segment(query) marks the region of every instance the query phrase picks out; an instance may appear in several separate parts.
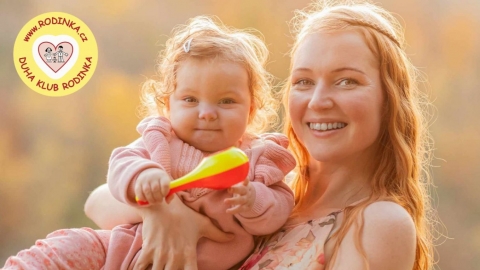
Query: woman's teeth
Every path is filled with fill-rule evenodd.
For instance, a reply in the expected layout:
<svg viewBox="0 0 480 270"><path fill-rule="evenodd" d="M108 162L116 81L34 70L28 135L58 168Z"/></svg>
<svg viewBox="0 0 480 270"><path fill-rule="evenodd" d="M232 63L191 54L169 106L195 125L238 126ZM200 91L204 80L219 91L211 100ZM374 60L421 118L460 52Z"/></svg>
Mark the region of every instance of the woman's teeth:
<svg viewBox="0 0 480 270"><path fill-rule="evenodd" d="M309 123L309 125L310 129L317 130L325 131L327 130L338 129L342 128L346 126L346 123L336 122L334 123Z"/></svg>

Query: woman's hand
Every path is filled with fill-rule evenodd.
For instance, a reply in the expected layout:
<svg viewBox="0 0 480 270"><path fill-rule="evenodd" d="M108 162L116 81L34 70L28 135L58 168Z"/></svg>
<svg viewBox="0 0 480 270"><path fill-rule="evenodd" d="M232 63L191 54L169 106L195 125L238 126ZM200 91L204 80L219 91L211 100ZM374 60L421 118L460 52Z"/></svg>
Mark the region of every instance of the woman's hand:
<svg viewBox="0 0 480 270"><path fill-rule="evenodd" d="M232 239L233 235L224 232L214 226L210 219L194 211L182 203L177 196L174 196L170 204L158 204L145 208L138 208L143 218L143 239L142 252L135 265L134 270L143 270L152 264L152 269L170 270L184 269L186 270L197 269L196 249L198 240L202 237L206 237L214 241L221 242L225 242Z"/></svg>

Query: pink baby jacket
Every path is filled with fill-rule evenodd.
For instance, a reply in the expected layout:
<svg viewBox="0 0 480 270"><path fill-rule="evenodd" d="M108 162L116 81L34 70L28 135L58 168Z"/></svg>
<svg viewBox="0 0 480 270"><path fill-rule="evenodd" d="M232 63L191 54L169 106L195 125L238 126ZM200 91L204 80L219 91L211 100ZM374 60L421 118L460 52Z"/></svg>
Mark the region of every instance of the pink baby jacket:
<svg viewBox="0 0 480 270"><path fill-rule="evenodd" d="M256 192L256 198L251 211L233 215L225 213L229 206L223 200L232 196L225 190L213 190L205 188L195 188L177 193L186 205L196 211L206 215L222 230L234 234L235 238L227 243L218 243L205 238L200 239L197 248L198 269L227 269L235 265L249 255L254 247L253 235L264 235L273 233L285 223L294 205L293 193L284 181L284 176L295 167L295 160L287 149L288 141L285 135L277 133L269 133L258 136L245 134L236 146L243 150L249 158L250 168L247 178L252 182ZM109 168L107 178L108 185L114 197L125 203L136 205L132 198L128 198L128 189L133 189L134 183L139 173L148 168L160 168L169 173L173 179L179 178L195 168L206 154L182 141L175 134L168 119L164 117L148 117L140 122L136 129L142 136L126 147L116 148L112 153L109 163ZM141 242L137 250L141 250ZM136 250L134 246L129 250Z"/></svg>

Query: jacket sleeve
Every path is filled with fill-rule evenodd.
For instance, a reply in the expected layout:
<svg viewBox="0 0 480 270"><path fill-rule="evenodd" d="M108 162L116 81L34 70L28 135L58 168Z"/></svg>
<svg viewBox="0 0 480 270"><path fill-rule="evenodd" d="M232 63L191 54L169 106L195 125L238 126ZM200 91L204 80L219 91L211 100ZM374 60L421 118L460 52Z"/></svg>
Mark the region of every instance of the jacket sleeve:
<svg viewBox="0 0 480 270"><path fill-rule="evenodd" d="M267 133L261 135L259 138L252 141L250 148L245 150L245 152L249 158L250 168L248 179L255 182L261 182L268 186L279 181L283 181L286 175L295 168L296 162L293 156L287 148L289 143L288 139L285 135L278 133Z"/></svg>
<svg viewBox="0 0 480 270"><path fill-rule="evenodd" d="M107 177L107 182L112 195L118 200L125 203L137 205L134 198L134 185L137 177L143 170L151 168L158 168L164 170L170 174L171 172L170 164L171 160L169 143L171 139L171 124L169 120L164 117L147 117L141 121L137 127L137 131L143 136L126 147L116 148L112 153L109 163L109 167Z"/></svg>
<svg viewBox="0 0 480 270"><path fill-rule="evenodd" d="M285 222L289 216L294 206L294 196L292 191L284 181L286 175L295 168L296 163L294 158L291 153L287 150L288 144L288 140L285 135L278 133L268 133L260 136L260 138L252 141L250 149L245 151L249 157L251 168L248 178L252 183L256 192L256 197L252 210L235 215L239 220L247 231L255 235L269 234L279 229Z"/></svg>
<svg viewBox="0 0 480 270"><path fill-rule="evenodd" d="M108 186L113 196L118 200L127 204L136 205L134 197L134 187L135 181L139 173L146 169L153 168L163 169L160 164L150 160L150 156L143 142L142 138L139 138L128 146L116 148L112 153L109 162L107 177Z"/></svg>
<svg viewBox="0 0 480 270"><path fill-rule="evenodd" d="M255 182L250 183L254 186L256 193L256 198L252 210L244 213L236 214L235 215L245 230L253 235L265 235L270 234L280 229L287 220L294 206L294 196L292 191L285 182L281 181L268 186L264 185L263 183Z"/></svg>

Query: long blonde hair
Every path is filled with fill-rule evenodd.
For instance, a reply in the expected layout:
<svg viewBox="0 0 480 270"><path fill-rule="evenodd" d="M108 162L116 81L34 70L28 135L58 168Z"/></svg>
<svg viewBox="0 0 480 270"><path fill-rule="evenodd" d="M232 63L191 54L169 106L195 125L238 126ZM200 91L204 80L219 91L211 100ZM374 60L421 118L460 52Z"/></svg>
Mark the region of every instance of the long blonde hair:
<svg viewBox="0 0 480 270"><path fill-rule="evenodd" d="M262 39L258 36L258 32L252 29L246 29L240 30L225 26L218 18L210 16L198 16L189 20L186 25L180 25L174 29L171 37L166 42L165 49L161 51L158 59L157 74L158 80L148 79L142 87L142 98L141 116L159 115L168 115L168 99L175 90L176 84L176 73L180 64L188 58L205 59L218 59L237 63L246 69L249 81L249 88L252 99L252 106L247 131L253 133L259 133L271 128L273 123L276 123L277 112L280 102L272 96L272 87L273 76L266 71L265 67L268 57L268 51Z"/></svg>
<svg viewBox="0 0 480 270"><path fill-rule="evenodd" d="M417 85L418 72L409 60L403 48L404 40L401 25L388 11L367 2L356 3L351 1L338 3L331 1L322 1L305 11L298 11L293 21L296 37L291 53L292 58L299 45L307 35L318 32L354 30L361 34L369 47L378 60L382 87L386 97L382 120L383 130L378 139L381 146L373 175L371 196L357 205L347 207L344 212L345 218L335 235L337 239L330 264L335 260L339 246L352 224L357 224L355 241L357 249L363 256L365 264L368 270L366 255L360 241L363 224L362 213L368 205L376 201L392 201L404 207L412 217L416 230L416 254L414 269L430 269L433 264L433 212L429 198L429 188L431 184L429 168L431 152L431 139L428 133L427 112L424 105L428 105L424 94L420 92ZM293 184L296 205L293 214L298 214L305 206L303 200L309 187L308 151L295 134L287 111L285 122L285 132L291 141L291 148L297 160L298 172ZM284 104L287 108L287 101L291 86L287 83L284 88Z"/></svg>

